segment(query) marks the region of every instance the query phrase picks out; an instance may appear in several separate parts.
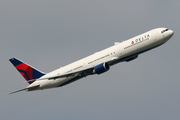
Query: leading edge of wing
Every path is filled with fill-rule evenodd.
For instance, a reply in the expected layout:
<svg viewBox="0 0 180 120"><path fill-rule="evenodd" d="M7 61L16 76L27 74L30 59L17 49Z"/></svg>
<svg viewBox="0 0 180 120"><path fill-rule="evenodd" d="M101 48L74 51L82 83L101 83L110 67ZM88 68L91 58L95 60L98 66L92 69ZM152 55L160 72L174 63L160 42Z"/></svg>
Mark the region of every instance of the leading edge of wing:
<svg viewBox="0 0 180 120"><path fill-rule="evenodd" d="M63 74L56 75L47 77L42 77L37 80L52 79L67 77L72 76L76 74L82 75L83 74L88 75L92 74L93 70L96 66L89 66L91 67L86 67L86 68L74 71L65 73ZM119 59L116 57L114 57L109 60L104 62L110 63L109 64L113 61Z"/></svg>
<svg viewBox="0 0 180 120"><path fill-rule="evenodd" d="M94 68L94 66L90 67L88 67L83 69L71 72L70 72L63 74L46 77L43 77L37 80L51 79L61 78L75 75L76 74L80 74L78 75L85 73L90 73Z"/></svg>

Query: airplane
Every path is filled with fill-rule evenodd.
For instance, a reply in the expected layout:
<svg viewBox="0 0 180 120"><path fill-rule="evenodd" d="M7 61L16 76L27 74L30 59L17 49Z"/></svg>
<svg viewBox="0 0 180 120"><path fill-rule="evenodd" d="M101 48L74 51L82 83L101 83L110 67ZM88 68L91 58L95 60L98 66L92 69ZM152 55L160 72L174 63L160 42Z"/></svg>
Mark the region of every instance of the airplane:
<svg viewBox="0 0 180 120"><path fill-rule="evenodd" d="M122 42L115 42L115 45L112 46L101 51L95 53L89 56L84 58L65 66L51 72L47 73L42 72L35 68L16 58L15 57L10 59L10 61L19 72L26 80L29 84L30 85L25 88L14 92L8 93L10 94L22 91L30 91L41 90L45 89L61 87L71 83L89 75L100 74L107 72L110 68L110 66L112 66L120 62L128 62L138 58L139 55L147 51L157 47L163 44L169 40L173 35L174 33L173 31L166 28L157 28L155 29L154 29L137 36Z"/></svg>

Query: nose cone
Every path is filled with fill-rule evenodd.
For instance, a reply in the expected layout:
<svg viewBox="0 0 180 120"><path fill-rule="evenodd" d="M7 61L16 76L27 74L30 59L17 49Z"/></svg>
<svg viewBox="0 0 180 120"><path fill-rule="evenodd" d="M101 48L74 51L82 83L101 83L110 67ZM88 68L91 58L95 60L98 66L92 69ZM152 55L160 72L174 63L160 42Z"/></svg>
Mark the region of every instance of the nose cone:
<svg viewBox="0 0 180 120"><path fill-rule="evenodd" d="M171 38L173 36L174 32L171 30L168 31L168 36Z"/></svg>
<svg viewBox="0 0 180 120"><path fill-rule="evenodd" d="M165 39L163 40L167 41L173 36L174 32L171 30L166 31L164 33L164 37Z"/></svg>
<svg viewBox="0 0 180 120"><path fill-rule="evenodd" d="M172 30L168 30L166 34L167 39L169 39L173 36L174 32Z"/></svg>

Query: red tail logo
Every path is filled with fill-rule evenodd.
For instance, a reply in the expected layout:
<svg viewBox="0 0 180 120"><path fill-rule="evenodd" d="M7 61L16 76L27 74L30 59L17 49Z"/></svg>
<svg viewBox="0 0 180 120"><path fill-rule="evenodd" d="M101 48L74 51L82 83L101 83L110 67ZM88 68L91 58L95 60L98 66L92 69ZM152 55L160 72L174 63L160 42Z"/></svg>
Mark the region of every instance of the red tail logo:
<svg viewBox="0 0 180 120"><path fill-rule="evenodd" d="M15 58L11 58L13 59L10 59L10 61L20 73L26 80L29 84L33 83L35 80L36 79L40 78L41 76L45 75L45 74L32 67L21 61Z"/></svg>

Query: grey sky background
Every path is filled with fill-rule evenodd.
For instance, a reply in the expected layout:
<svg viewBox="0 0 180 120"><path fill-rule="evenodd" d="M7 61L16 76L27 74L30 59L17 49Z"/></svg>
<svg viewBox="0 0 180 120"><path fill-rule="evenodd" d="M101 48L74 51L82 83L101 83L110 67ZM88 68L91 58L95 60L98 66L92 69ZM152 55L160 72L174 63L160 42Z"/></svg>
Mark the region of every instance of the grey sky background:
<svg viewBox="0 0 180 120"><path fill-rule="evenodd" d="M39 120L59 119L68 120L72 119L83 120L161 120L175 120L180 119L180 86L179 73L180 69L179 60L180 42L179 42L180 0L86 0L0 0L0 67L1 78L0 83L0 119L15 120L21 119L30 120L34 119ZM87 56L110 46L116 42L125 40L157 27L166 27L173 30L175 34L166 44L141 55L134 61L127 63L120 63L114 66L107 72L101 75L89 76L71 84L60 88L31 92L21 92L16 94L6 95L10 92L20 89L25 88L28 84L24 82L23 78L11 64L8 60L9 58L16 57L44 72L48 72Z"/></svg>

